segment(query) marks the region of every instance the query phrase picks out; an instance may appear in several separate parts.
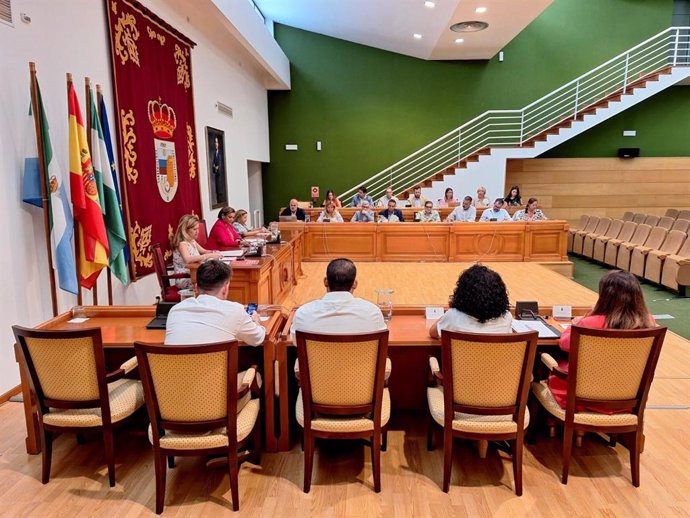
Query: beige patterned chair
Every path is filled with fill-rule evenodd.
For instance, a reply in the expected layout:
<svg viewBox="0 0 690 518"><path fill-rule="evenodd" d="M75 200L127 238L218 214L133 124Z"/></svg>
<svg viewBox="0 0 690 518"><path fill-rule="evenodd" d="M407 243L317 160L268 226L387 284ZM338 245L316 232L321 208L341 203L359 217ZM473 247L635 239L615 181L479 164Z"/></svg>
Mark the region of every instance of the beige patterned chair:
<svg viewBox="0 0 690 518"><path fill-rule="evenodd" d="M626 211L623 215L621 219L625 222L633 220L634 214L632 211Z"/></svg>
<svg viewBox="0 0 690 518"><path fill-rule="evenodd" d="M607 246L610 241L614 241L615 245L611 245L617 254L619 244L631 239L637 227L637 224L626 220L617 237L602 236L596 237L593 247L593 253L592 258L596 261L604 263ZM615 263L615 255L614 257L614 265Z"/></svg>
<svg viewBox="0 0 690 518"><path fill-rule="evenodd" d="M568 234L568 238L567 251L570 252L572 251L573 245L574 234L578 231L585 229L589 220L590 216L583 214L580 218L578 222L574 227L569 229Z"/></svg>
<svg viewBox="0 0 690 518"><path fill-rule="evenodd" d="M623 228L624 222L621 220L616 219L611 221L610 225L604 233L596 233L587 234L584 238L581 255L585 257L592 258L594 254L594 248L597 238L601 237L609 239L617 238Z"/></svg>
<svg viewBox="0 0 690 518"><path fill-rule="evenodd" d="M671 228L671 230L678 230L682 232L686 232L687 233L690 228L690 221L688 220L680 219L676 219L674 223Z"/></svg>
<svg viewBox="0 0 690 518"><path fill-rule="evenodd" d="M538 332L507 334L479 334L442 331L442 370L435 358L430 358L430 366L435 385L427 388L428 414L427 448L432 450L434 422L444 428L444 451L443 492L449 492L452 462L453 437L460 437L478 440L510 440L516 496L522 495L522 466L524 433L531 420L526 405L538 337Z"/></svg>
<svg viewBox="0 0 690 518"><path fill-rule="evenodd" d="M635 223L639 224L644 223L645 220L647 216L645 214L641 213L635 213L632 220Z"/></svg>
<svg viewBox="0 0 690 518"><path fill-rule="evenodd" d="M687 239L677 254L671 255L665 258L662 269L661 280L662 285L678 291L681 296L685 296L686 286L690 286L690 239Z"/></svg>
<svg viewBox="0 0 690 518"><path fill-rule="evenodd" d="M644 270L644 278L655 283L659 284L661 280L661 274L664 261L667 257L678 253L687 238L687 233L678 231L670 231L667 236L662 246L657 250L649 251Z"/></svg>
<svg viewBox="0 0 690 518"><path fill-rule="evenodd" d="M588 236L597 236L606 234L611 223L612 219L608 217L601 217L598 222L595 228L592 232L576 232L574 236L572 253L582 255L585 238Z"/></svg>
<svg viewBox="0 0 690 518"><path fill-rule="evenodd" d="M665 212L664 216L666 217L670 217L675 220L678 216L680 211L677 209L672 208L668 208Z"/></svg>
<svg viewBox="0 0 690 518"><path fill-rule="evenodd" d="M653 228L645 224L639 224L630 240L622 243L617 240L610 240L607 246L605 258L606 263L627 271L629 267L631 251L635 246L644 244Z"/></svg>
<svg viewBox="0 0 690 518"><path fill-rule="evenodd" d="M666 239L668 232L664 227L654 227L644 244L635 246L630 252L629 269L630 272L639 277L643 277L647 257L650 252L661 248ZM619 259L621 259L621 254L619 251Z"/></svg>
<svg viewBox="0 0 690 518"><path fill-rule="evenodd" d="M252 456L256 459L260 450L259 399L250 397L259 393L256 367L248 368L242 381L238 380L238 341L199 345L166 345L135 342L135 349L139 363L150 422L148 437L153 446L156 484L156 514L163 513L166 485L166 457L172 468L174 456L222 455L227 457L233 511L239 511L239 495L238 482L239 462ZM252 441L254 451L246 451L240 456L237 451L243 449Z"/></svg>
<svg viewBox="0 0 690 518"><path fill-rule="evenodd" d="M303 427L304 463L304 493L310 492L313 465L315 438L360 439L370 439L374 492L380 492L380 458L382 434L386 435L391 409L390 395L384 380L389 331L385 330L375 333L344 335L319 334L296 331L296 340L300 377L300 387L296 404L296 420Z"/></svg>
<svg viewBox="0 0 690 518"><path fill-rule="evenodd" d="M144 405L144 396L140 381L123 378L126 374L137 368L137 361L134 357L124 363L114 372L106 373L100 328L69 331L53 331L29 329L18 326L12 326L23 362L27 369L31 392L36 401L42 454L42 482L46 484L50 477L52 454L52 445L55 433L77 433L79 438L84 432L101 430L103 440L103 448L108 471L110 488L115 485L115 475L113 429Z"/></svg>
<svg viewBox="0 0 690 518"><path fill-rule="evenodd" d="M575 236L579 234L585 235L588 233L594 232L598 223L600 218L597 216L590 216L588 220L586 225L581 229L569 229L568 248L568 252L573 252L575 245Z"/></svg>
<svg viewBox="0 0 690 518"><path fill-rule="evenodd" d="M564 410L555 399L546 381L534 382L533 392L540 405L552 416L562 423L564 428L563 449L562 483L567 484L574 432L600 432L611 434L612 443L617 435L624 434L625 442L629 449L633 486L639 487L639 469L640 455L643 443L643 420L647 397L666 332L666 327L630 330L606 330L586 328L572 325L568 371L562 370L555 359L546 353L541 354L542 361L553 374L567 381L567 404ZM589 411L589 407L609 409L615 413L611 415Z"/></svg>

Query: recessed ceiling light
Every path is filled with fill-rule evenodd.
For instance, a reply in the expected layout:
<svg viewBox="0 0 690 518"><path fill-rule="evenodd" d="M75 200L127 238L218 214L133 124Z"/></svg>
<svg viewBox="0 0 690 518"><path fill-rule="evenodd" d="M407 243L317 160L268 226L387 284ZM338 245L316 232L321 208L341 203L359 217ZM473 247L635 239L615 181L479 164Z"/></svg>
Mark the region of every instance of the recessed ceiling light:
<svg viewBox="0 0 690 518"><path fill-rule="evenodd" d="M486 12L487 10L487 8L485 7L478 7L475 9L475 13L481 14Z"/></svg>
<svg viewBox="0 0 690 518"><path fill-rule="evenodd" d="M458 44L460 44L464 42L464 39L462 38L457 38L456 40L455 38L455 43Z"/></svg>
<svg viewBox="0 0 690 518"><path fill-rule="evenodd" d="M463 22L456 23L450 26L450 29L455 32L475 32L483 30L488 27L488 23L481 21L467 21Z"/></svg>
<svg viewBox="0 0 690 518"><path fill-rule="evenodd" d="M428 1L428 0L424 2L425 7L430 8L434 8L436 4L432 1Z"/></svg>
<svg viewBox="0 0 690 518"><path fill-rule="evenodd" d="M418 40L422 39L422 35L418 33L414 33L413 36L414 38Z"/></svg>

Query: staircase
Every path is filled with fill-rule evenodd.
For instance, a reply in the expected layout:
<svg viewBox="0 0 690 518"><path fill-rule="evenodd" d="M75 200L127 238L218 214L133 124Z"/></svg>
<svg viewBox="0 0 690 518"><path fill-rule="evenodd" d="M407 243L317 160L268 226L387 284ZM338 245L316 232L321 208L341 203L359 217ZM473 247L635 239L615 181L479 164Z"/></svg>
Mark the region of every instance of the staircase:
<svg viewBox="0 0 690 518"><path fill-rule="evenodd" d="M406 197L417 184L423 186L423 195L431 200L441 198L446 187L453 187L456 198L469 194L473 195L479 185L485 186L489 195L495 198L504 194L506 160L516 158L534 158L671 86L690 81L690 27L671 27L637 45L519 110L497 110L487 111L383 170L338 196L342 200L349 200L361 185L366 185L371 196L376 199L382 196L388 186L392 186L398 196Z"/></svg>

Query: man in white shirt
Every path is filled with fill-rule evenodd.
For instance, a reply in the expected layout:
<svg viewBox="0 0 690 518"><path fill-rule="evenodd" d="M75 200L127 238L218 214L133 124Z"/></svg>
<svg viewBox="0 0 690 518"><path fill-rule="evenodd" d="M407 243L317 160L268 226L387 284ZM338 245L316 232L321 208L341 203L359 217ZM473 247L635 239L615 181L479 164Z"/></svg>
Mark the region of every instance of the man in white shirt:
<svg viewBox="0 0 690 518"><path fill-rule="evenodd" d="M399 202L398 198L393 195L393 191L392 187L388 187L385 192L385 195L376 203L380 207L387 207L389 202L389 201L393 200L395 201L397 206L398 200Z"/></svg>
<svg viewBox="0 0 690 518"><path fill-rule="evenodd" d="M476 208L472 204L472 197L466 195L463 200L462 205L457 207L450 213L446 219L447 222L451 222L455 221L460 222L475 222L476 218Z"/></svg>
<svg viewBox="0 0 690 518"><path fill-rule="evenodd" d="M354 297L352 292L357 288L356 273L356 268L352 260L341 258L330 262L327 268L324 282L327 292L323 297L300 306L295 313L290 333L294 343L296 331L341 334L366 333L386 330L386 325L381 312L377 305L363 299Z"/></svg>
<svg viewBox="0 0 690 518"><path fill-rule="evenodd" d="M424 207L426 202L426 198L421 195L421 187L418 186L413 189L413 195L408 199L408 203L410 207L415 208L420 208Z"/></svg>
<svg viewBox="0 0 690 518"><path fill-rule="evenodd" d="M504 202L504 198L497 198L494 202L492 209L485 209L480 219L481 222L488 221L495 221L499 222L506 221L511 221L511 218L508 212L503 208Z"/></svg>

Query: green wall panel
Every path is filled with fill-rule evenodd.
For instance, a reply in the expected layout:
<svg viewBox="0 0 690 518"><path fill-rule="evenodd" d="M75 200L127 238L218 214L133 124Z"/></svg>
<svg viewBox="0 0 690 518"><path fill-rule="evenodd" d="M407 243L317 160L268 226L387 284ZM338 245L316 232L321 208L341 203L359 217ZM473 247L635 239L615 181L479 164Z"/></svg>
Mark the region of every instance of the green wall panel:
<svg viewBox="0 0 690 518"><path fill-rule="evenodd" d="M280 25L275 26L276 39L290 60L292 91L269 92L269 113L271 161L264 169L264 198L267 220L291 197L307 200L311 184L340 192L351 187L486 110L495 109L518 109L669 26L672 9L672 0L556 0L545 12L504 48L505 60L440 62L421 60ZM594 149L584 135L579 145L562 151L577 154L577 150ZM641 128L646 126L654 110L642 111L635 123ZM616 118L608 123L608 135L616 135ZM285 151L285 144L298 144L299 151ZM605 146L597 141L607 153L623 144ZM316 152L316 141L322 141L323 151Z"/></svg>

